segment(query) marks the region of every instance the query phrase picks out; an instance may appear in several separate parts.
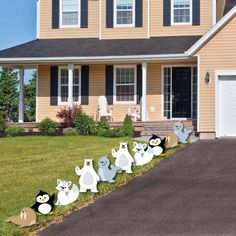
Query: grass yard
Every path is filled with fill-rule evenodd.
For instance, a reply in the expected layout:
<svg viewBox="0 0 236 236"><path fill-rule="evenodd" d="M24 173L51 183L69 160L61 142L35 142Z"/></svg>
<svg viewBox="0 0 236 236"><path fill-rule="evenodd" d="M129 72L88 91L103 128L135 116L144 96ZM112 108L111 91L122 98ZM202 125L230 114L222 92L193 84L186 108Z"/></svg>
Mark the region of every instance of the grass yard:
<svg viewBox="0 0 236 236"><path fill-rule="evenodd" d="M1 191L0 196L0 235L25 235L31 231L34 231L45 225L51 221L59 220L63 214L66 214L75 209L80 208L87 204L92 202L94 199L107 193L130 180L134 177L142 173L156 164L162 159L180 149L182 146L172 149L167 150L163 157L154 158L152 162L142 167L135 167L133 175L124 173L116 175L116 183L112 184L106 183L100 183L98 186L99 194L93 194L89 192L85 193L81 193L78 199L75 203L68 206L64 206L56 207L54 211L55 215L45 216L38 216L37 220L40 224L27 228L19 228L13 224L4 222L9 216L18 215L20 211L23 207L32 207L35 197L38 193L40 189L52 194L57 192L56 188L56 179L71 181L79 186L79 178L75 173L74 169L76 165L83 167L83 162L84 158L93 158L95 170L98 170L97 160L103 155L109 154L109 158L113 164L115 159L111 156L110 152L112 148L118 149L120 141L128 141L131 149L132 145L132 140L128 138L114 139L94 137L71 136L69 137L28 137L6 138L0 139L0 177L1 175L0 187Z"/></svg>

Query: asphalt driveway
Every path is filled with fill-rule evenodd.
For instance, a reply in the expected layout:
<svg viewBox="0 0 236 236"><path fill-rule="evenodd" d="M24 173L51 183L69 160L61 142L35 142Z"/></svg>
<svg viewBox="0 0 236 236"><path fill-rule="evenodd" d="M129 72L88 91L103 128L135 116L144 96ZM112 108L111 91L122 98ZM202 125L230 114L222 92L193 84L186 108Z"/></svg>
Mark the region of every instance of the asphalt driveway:
<svg viewBox="0 0 236 236"><path fill-rule="evenodd" d="M202 235L236 235L236 140L217 140L215 141L206 141L193 144L182 151L165 160L142 176L135 179L129 183L97 201L92 205L81 210L73 213L64 218L64 222L51 225L38 234L42 236L48 236L55 235L59 236L82 235L125 235L129 236L134 235Z"/></svg>

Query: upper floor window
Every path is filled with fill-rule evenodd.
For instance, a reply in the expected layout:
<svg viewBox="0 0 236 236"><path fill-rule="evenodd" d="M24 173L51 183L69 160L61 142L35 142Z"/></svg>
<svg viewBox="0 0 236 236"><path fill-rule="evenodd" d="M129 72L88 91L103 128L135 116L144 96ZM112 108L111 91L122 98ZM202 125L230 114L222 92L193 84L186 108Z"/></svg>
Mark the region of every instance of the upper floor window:
<svg viewBox="0 0 236 236"><path fill-rule="evenodd" d="M172 9L171 13L172 17L172 23L173 25L184 24L192 24L192 0L172 0Z"/></svg>
<svg viewBox="0 0 236 236"><path fill-rule="evenodd" d="M115 0L114 3L114 18L115 26L126 26L131 27L129 26L134 26L135 18L135 0Z"/></svg>
<svg viewBox="0 0 236 236"><path fill-rule="evenodd" d="M60 24L62 28L65 27L79 27L80 25L80 15L79 17L80 0L60 0Z"/></svg>

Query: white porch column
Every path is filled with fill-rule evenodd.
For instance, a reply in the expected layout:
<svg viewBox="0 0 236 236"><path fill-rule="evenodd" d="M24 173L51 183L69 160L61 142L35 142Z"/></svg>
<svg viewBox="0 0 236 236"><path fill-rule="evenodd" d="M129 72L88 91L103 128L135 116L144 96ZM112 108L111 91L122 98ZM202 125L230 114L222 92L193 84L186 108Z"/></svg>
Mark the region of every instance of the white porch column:
<svg viewBox="0 0 236 236"><path fill-rule="evenodd" d="M24 69L20 69L19 72L19 104L18 117L18 121L19 123L23 123L24 121Z"/></svg>
<svg viewBox="0 0 236 236"><path fill-rule="evenodd" d="M141 120L145 122L146 120L147 122L147 97L146 99L147 95L147 63L142 63L142 91L141 108Z"/></svg>
<svg viewBox="0 0 236 236"><path fill-rule="evenodd" d="M73 107L73 71L74 65L72 64L68 64L68 105L69 107Z"/></svg>

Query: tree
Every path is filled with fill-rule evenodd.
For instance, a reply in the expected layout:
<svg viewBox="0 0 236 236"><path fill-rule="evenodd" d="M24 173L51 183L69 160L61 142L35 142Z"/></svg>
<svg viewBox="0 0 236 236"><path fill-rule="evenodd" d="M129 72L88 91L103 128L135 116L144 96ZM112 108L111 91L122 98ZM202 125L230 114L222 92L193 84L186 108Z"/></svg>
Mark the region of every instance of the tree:
<svg viewBox="0 0 236 236"><path fill-rule="evenodd" d="M25 121L27 122L31 122L35 121L36 111L36 91L37 75L36 70L32 75L32 77L27 84L24 85L24 107Z"/></svg>
<svg viewBox="0 0 236 236"><path fill-rule="evenodd" d="M0 69L0 116L10 120L15 121L17 120L18 102L18 89L17 91L18 85L17 72L10 68L4 68L4 67Z"/></svg>

